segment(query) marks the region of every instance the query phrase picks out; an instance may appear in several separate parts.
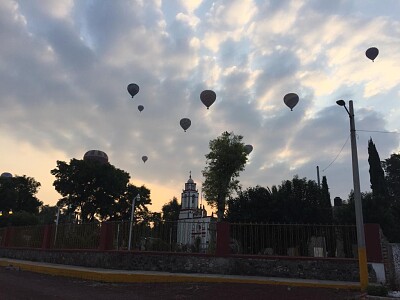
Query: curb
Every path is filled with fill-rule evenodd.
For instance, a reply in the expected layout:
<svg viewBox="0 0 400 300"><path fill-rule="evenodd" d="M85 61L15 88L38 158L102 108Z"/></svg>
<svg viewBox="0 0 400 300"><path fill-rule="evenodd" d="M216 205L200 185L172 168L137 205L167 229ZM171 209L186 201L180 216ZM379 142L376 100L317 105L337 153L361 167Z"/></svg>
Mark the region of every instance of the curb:
<svg viewBox="0 0 400 300"><path fill-rule="evenodd" d="M22 270L51 275L77 278L96 281L115 283L150 283L197 282L220 283L238 283L257 284L278 285L304 287L313 287L337 289L357 290L361 289L358 282L342 282L315 280L281 278L229 275L207 274L195 274L175 273L159 272L115 270L90 268L66 265L61 265L38 262L25 261L0 258L0 266L13 268Z"/></svg>

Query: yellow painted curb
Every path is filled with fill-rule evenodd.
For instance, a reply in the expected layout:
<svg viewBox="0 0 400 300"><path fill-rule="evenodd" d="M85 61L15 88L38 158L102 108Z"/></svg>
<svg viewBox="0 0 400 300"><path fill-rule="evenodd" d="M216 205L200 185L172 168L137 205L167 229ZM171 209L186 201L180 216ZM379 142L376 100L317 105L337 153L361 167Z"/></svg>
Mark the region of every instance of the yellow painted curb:
<svg viewBox="0 0 400 300"><path fill-rule="evenodd" d="M18 262L14 260L0 259L0 266L6 267L11 266L19 268L23 270L39 273L51 275L77 278L96 281L116 283L148 283L197 282L220 283L238 283L257 284L278 285L304 287L314 287L338 289L349 289L360 290L359 284L341 282L336 284L331 283L317 282L286 281L277 279L276 280L266 279L254 279L250 276L247 278L237 278L221 276L222 277L206 276L201 276L201 273L197 276L186 275L170 273L162 274L150 274L140 273L136 274L130 273L116 273L116 270L104 271L91 270L88 268L84 270L74 269L74 266L63 267L62 265L58 266L48 266L37 264L33 262Z"/></svg>

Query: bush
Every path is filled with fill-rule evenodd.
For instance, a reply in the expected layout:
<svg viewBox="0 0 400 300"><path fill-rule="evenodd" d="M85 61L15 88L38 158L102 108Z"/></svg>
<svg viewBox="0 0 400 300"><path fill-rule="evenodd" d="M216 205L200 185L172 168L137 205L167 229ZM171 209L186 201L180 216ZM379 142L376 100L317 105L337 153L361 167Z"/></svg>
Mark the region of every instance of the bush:
<svg viewBox="0 0 400 300"><path fill-rule="evenodd" d="M388 295L388 290L385 286L381 285L370 285L367 287L367 291L368 295L375 296L380 296L384 297Z"/></svg>

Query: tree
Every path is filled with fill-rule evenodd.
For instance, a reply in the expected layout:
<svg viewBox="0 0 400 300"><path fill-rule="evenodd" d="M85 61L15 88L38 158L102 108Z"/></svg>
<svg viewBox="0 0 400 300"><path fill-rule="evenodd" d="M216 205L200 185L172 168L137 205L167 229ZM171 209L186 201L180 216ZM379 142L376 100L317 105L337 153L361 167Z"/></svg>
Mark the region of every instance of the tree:
<svg viewBox="0 0 400 300"><path fill-rule="evenodd" d="M229 222L277 222L279 217L278 205L275 203L270 190L260 186L251 187L242 192L240 192L236 198L232 198L227 201L227 208L226 217Z"/></svg>
<svg viewBox="0 0 400 300"><path fill-rule="evenodd" d="M179 218L180 209L181 207L176 197L172 197L174 198L167 203L162 206L162 219L165 221L171 221L173 222L178 220Z"/></svg>
<svg viewBox="0 0 400 300"><path fill-rule="evenodd" d="M326 176L322 176L321 194L321 198L319 206L320 206L322 218L327 223L331 223L332 221L332 207L329 189Z"/></svg>
<svg viewBox="0 0 400 300"><path fill-rule="evenodd" d="M332 223L332 213L329 193L326 178L323 181L323 188L320 189L315 181L304 178L300 179L297 175L291 180L285 180L277 187L273 185L271 189L258 186L251 188L239 193L238 197L228 200L227 219L231 222L251 222L284 223Z"/></svg>
<svg viewBox="0 0 400 300"><path fill-rule="evenodd" d="M393 216L391 196L390 198L389 195L386 183L385 175L380 158L374 143L371 138L368 143L368 152L369 156L368 160L370 167L369 171L370 175L370 180L372 192L371 195L367 195L364 200L365 222L374 223L379 223L385 235L390 239L392 235L393 228L395 224Z"/></svg>
<svg viewBox="0 0 400 300"><path fill-rule="evenodd" d="M40 207L40 211L39 212L38 217L40 224L54 224L56 221L57 213L58 209L57 206L54 206L44 205Z"/></svg>
<svg viewBox="0 0 400 300"><path fill-rule="evenodd" d="M320 205L321 199L321 191L317 183L312 180L307 180L307 178L300 178L296 175L291 181L289 180L284 181L277 189L279 201L284 203L284 207L283 222L288 223L324 223L328 221L322 218Z"/></svg>
<svg viewBox="0 0 400 300"><path fill-rule="evenodd" d="M113 212L110 216L109 221L124 220L130 220L131 211L132 203L133 199L139 194L141 199L136 198L135 203L135 212L134 214L135 218L135 222L147 222L151 217L151 213L148 209L147 205L151 204L150 194L150 190L143 185L141 187L137 187L131 184L128 184L124 193L118 202L116 202L114 207Z"/></svg>
<svg viewBox="0 0 400 300"><path fill-rule="evenodd" d="M389 194L397 204L398 203L400 202L400 154L392 154L389 158L384 161L383 164L385 171L386 176L385 177Z"/></svg>
<svg viewBox="0 0 400 300"><path fill-rule="evenodd" d="M55 188L63 197L59 200L58 205L65 208L68 215L79 211L81 222L101 221L125 218L129 213L131 200L140 192L141 198L135 207L142 211L146 211L145 205L150 204L150 191L143 186L139 189L133 185L129 184L129 174L122 170L116 168L112 165L108 163L102 163L92 160L81 160L71 159L69 164L62 161L57 161L57 167L50 172L57 178L53 184Z"/></svg>
<svg viewBox="0 0 400 300"><path fill-rule="evenodd" d="M202 187L207 203L213 207L217 207L218 222L222 220L224 215L226 203L226 199L230 196L232 192L238 188L240 182L235 178L239 177L239 173L245 169L245 165L247 161L247 155L241 135L236 135L233 133L224 132L222 135L213 140L210 141L209 145L210 151L206 156L206 166L202 173L205 178Z"/></svg>
<svg viewBox="0 0 400 300"><path fill-rule="evenodd" d="M400 154L392 154L389 158L384 161L383 164L385 171L385 177L387 185L388 191L389 196L391 200L390 208L393 216L393 220L400 220ZM400 226L394 226L391 228L390 235L388 238L391 242L400 242Z"/></svg>
<svg viewBox="0 0 400 300"><path fill-rule="evenodd" d="M369 167L370 180L372 192L374 197L380 197L384 201L386 200L388 195L386 185L384 173L379 155L377 151L376 147L371 138L368 142L368 153L369 155L368 160L370 168Z"/></svg>
<svg viewBox="0 0 400 300"><path fill-rule="evenodd" d="M17 226L39 225L39 218L35 214L25 211L19 211L9 216L7 223L9 223L6 225Z"/></svg>
<svg viewBox="0 0 400 300"><path fill-rule="evenodd" d="M36 196L36 195L41 184L34 179L35 178L25 176L7 177L0 177L0 211L7 213L10 211L14 213L18 212L23 211L34 214L38 213L38 210L42 203Z"/></svg>

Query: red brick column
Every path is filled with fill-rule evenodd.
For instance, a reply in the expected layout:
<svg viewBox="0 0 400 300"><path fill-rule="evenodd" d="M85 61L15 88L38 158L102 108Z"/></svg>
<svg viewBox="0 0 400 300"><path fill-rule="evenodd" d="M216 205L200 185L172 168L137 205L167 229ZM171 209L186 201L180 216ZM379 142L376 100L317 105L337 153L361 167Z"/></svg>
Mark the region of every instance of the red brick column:
<svg viewBox="0 0 400 300"><path fill-rule="evenodd" d="M14 233L14 228L12 227L7 227L5 230L4 241L3 239L2 246L7 247L13 246L12 245L12 240Z"/></svg>
<svg viewBox="0 0 400 300"><path fill-rule="evenodd" d="M219 256L229 256L230 254L230 224L227 222L219 222L215 225L217 225L217 236L216 251L216 255Z"/></svg>
<svg viewBox="0 0 400 300"><path fill-rule="evenodd" d="M108 223L104 222L101 224L100 235L100 241L99 250L111 250L113 247L113 223Z"/></svg>
<svg viewBox="0 0 400 300"><path fill-rule="evenodd" d="M378 263L382 263L383 261L382 250L381 243L380 228L379 224L364 224L365 240L367 256L367 261L369 262Z"/></svg>
<svg viewBox="0 0 400 300"><path fill-rule="evenodd" d="M53 230L53 226L51 225L45 225L44 228L42 243L42 249L49 249L51 245Z"/></svg>

